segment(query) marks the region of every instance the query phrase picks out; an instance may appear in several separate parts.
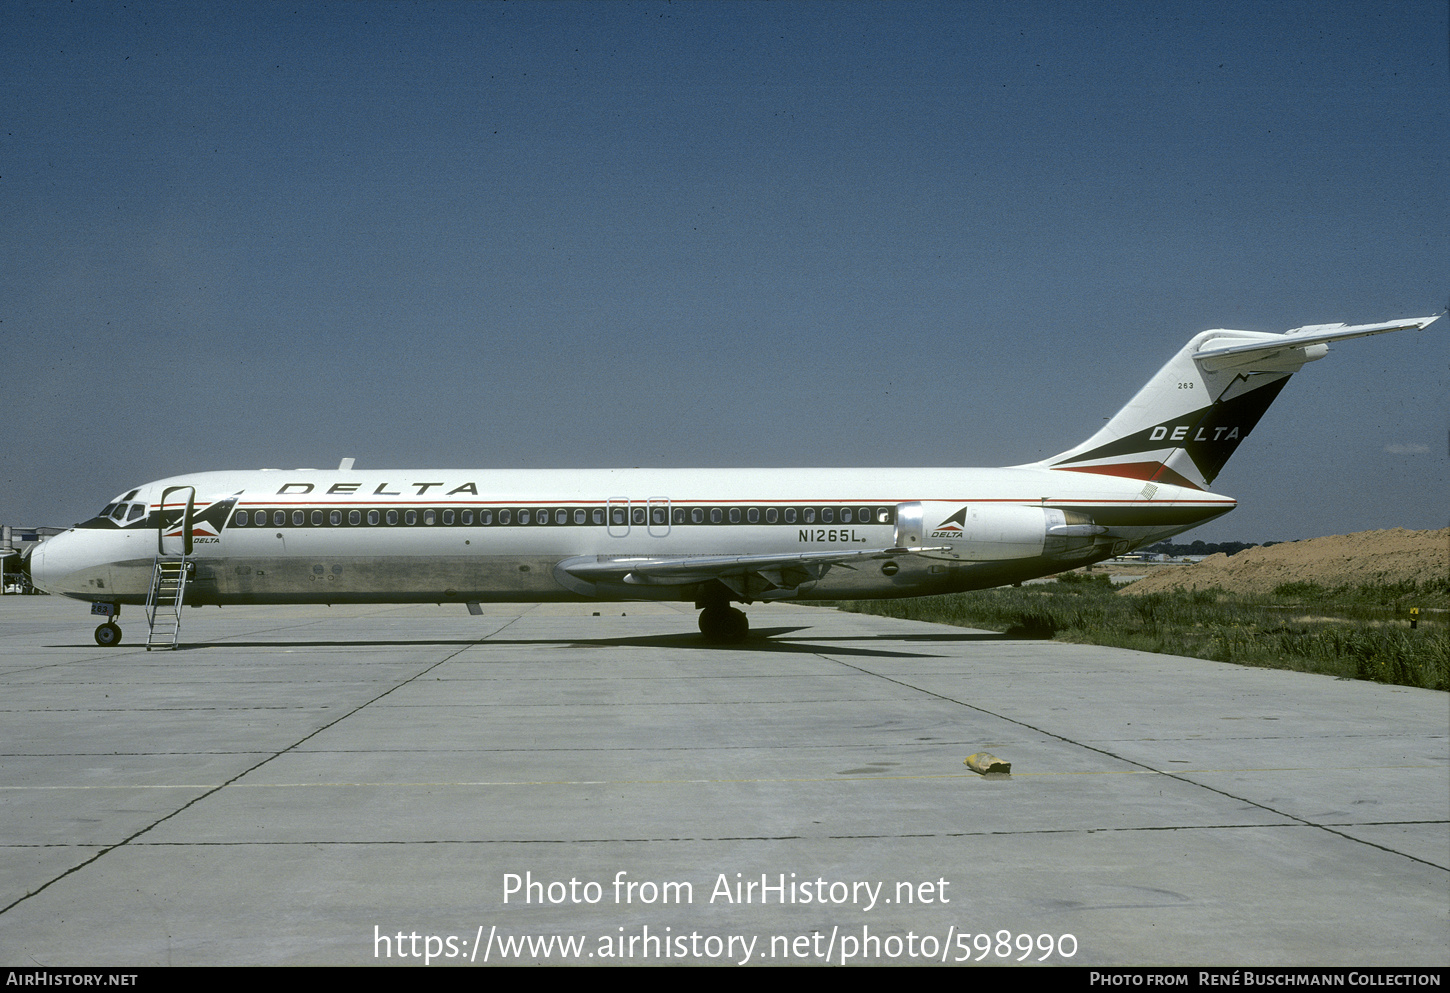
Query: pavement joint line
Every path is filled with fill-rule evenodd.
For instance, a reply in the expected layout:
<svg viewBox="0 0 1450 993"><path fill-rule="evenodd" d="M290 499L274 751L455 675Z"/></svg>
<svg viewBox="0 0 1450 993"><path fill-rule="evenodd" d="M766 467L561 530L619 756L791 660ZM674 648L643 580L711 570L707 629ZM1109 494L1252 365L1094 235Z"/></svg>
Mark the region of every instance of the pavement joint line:
<svg viewBox="0 0 1450 993"><path fill-rule="evenodd" d="M975 772L946 774L746 778L554 780L352 781L252 783L146 784L95 784L48 786L0 785L0 792L47 791L213 789L230 784L239 789L394 787L400 788L456 786L463 787L485 786L592 785L758 783L788 783L947 780L976 781L984 778ZM1170 772L1152 769L1100 770L1013 773L1003 779L1045 779L1081 776L1121 775L1166 775L1172 778L1179 775L1214 773L1232 774L1241 773L1327 771L1322 767L1267 767L1261 768L1177 770ZM1435 766L1376 766L1363 769L1435 769Z"/></svg>
<svg viewBox="0 0 1450 993"><path fill-rule="evenodd" d="M1258 823L1146 825L966 831L875 833L866 834L707 836L549 838L333 839L249 840L221 841L143 841L135 843L135 847L160 848L254 847L262 848L283 846L344 847L430 845L559 845L580 844L732 842L762 840L849 840L932 839L978 837L1022 837L1046 835L1090 835L1094 834L1279 829L1312 830L1319 826L1300 823ZM1367 822L1334 822L1336 826L1354 827L1399 826L1446 823L1441 821L1371 821ZM0 849L92 848L97 846L62 844L4 845ZM1450 870L1450 866L1433 867Z"/></svg>
<svg viewBox="0 0 1450 993"><path fill-rule="evenodd" d="M270 762L404 686L420 678L470 648L472 643L430 664L418 672L310 732L292 744L271 754L217 786L195 797L176 809L155 820L118 842L102 848L89 858L72 866L34 889L25 893L4 907L0 907L0 916L49 888L53 884L96 862L112 851L127 845L158 826Z"/></svg>
<svg viewBox="0 0 1450 993"><path fill-rule="evenodd" d="M1026 722L982 708L939 692L921 687L897 678L870 670L842 659L834 659L821 653L823 659L919 692L1013 724L1077 747L1092 751L1140 768L1153 771L1192 786L1338 836L1357 844L1369 847L1438 869L1446 867L1388 846L1355 837L1328 825L1314 822L1285 811L1278 810L1265 804L1189 778L1180 770L1157 770L1143 762L1120 755L1105 748L1092 745L1040 728Z"/></svg>

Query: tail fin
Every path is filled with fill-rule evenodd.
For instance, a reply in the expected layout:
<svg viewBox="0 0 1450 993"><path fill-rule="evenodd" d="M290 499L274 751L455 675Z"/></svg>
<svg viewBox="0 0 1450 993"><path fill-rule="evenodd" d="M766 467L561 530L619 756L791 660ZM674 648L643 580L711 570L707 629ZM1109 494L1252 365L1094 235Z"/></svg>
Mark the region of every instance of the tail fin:
<svg viewBox="0 0 1450 993"><path fill-rule="evenodd" d="M1351 327L1342 324L1309 326L1278 334L1220 329L1202 332L1190 340L1109 423L1084 443L1035 465L1066 470L1103 474L1206 489L1294 372L1327 354L1329 342L1408 329L1422 329L1437 320L1439 316Z"/></svg>

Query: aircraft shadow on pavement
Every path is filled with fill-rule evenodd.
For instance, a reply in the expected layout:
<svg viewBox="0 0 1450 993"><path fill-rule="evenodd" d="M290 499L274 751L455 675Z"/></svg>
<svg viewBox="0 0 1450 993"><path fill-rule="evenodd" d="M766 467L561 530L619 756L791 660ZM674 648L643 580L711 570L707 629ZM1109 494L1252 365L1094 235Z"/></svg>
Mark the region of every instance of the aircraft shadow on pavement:
<svg viewBox="0 0 1450 993"><path fill-rule="evenodd" d="M669 647L711 651L764 652L912 658L934 656L917 652L892 651L868 646L872 642L913 642L921 644L973 641L1005 640L1001 634L964 632L960 634L938 633L905 636L881 634L786 638L796 632L811 630L808 626L753 629L745 640L737 643L709 643L697 634L683 634L580 640L570 641L573 647Z"/></svg>
<svg viewBox="0 0 1450 993"><path fill-rule="evenodd" d="M817 642L824 641L852 641L869 640L852 638L785 640L783 636L810 629L804 627L754 628L744 640L732 643L707 642L701 635L688 633L646 636L576 640L568 641L572 648L672 648L711 652L761 652L816 655L826 653L838 655L909 658L924 657L920 653L847 646L827 647Z"/></svg>
<svg viewBox="0 0 1450 993"><path fill-rule="evenodd" d="M818 637L788 637L799 632L811 630L810 626L754 628L744 641L733 643L714 643L693 632L613 638L524 638L341 640L220 640L208 642L184 642L177 645L176 652L223 648L268 649L304 649L355 648L372 646L397 648L442 646L566 644L576 648L666 648L713 652L729 651L893 657L933 657L917 652L894 651L869 646L873 642L908 643L915 646L969 642L1021 640L996 633L985 632L841 635ZM80 644L46 646L56 648L84 648L93 646ZM121 645L119 649L134 651L145 647L141 645ZM165 650L155 653L164 656Z"/></svg>

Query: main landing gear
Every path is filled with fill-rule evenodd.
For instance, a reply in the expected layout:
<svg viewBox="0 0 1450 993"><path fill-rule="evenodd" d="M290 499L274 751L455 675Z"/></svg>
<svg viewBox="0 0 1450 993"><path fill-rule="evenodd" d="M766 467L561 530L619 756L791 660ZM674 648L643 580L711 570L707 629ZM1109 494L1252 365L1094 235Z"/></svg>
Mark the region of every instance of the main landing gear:
<svg viewBox="0 0 1450 993"><path fill-rule="evenodd" d="M728 597L719 592L697 601L696 606L702 608L699 618L699 628L707 641L719 643L737 643L743 641L748 636L749 626L748 619L744 612L731 606Z"/></svg>
<svg viewBox="0 0 1450 993"><path fill-rule="evenodd" d="M749 626L748 618L743 611L729 606L703 609L699 618L699 626L702 633L708 641L723 643L736 643L744 640L748 634Z"/></svg>

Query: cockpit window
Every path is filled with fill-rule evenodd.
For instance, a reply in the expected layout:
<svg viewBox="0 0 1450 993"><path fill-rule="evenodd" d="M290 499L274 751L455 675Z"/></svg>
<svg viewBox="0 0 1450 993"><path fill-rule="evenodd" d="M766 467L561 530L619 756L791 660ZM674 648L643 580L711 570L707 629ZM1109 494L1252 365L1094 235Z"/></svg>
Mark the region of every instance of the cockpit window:
<svg viewBox="0 0 1450 993"><path fill-rule="evenodd" d="M142 491L138 488L116 497L106 504L86 526L95 527L100 525L91 522L108 520L119 526L124 526L146 516L147 504L145 500L135 501L136 496Z"/></svg>

